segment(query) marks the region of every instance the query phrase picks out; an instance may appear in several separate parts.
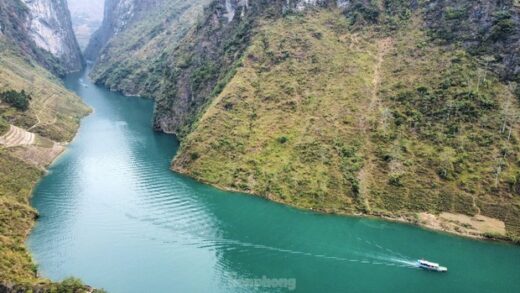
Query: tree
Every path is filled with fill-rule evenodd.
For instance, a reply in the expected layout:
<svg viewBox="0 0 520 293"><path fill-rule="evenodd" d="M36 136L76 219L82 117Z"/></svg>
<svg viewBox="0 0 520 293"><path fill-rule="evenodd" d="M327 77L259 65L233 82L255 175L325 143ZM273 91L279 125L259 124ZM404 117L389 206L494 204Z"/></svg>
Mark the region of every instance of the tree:
<svg viewBox="0 0 520 293"><path fill-rule="evenodd" d="M2 93L0 93L0 100L19 110L24 111L28 110L32 97L23 90L20 92L18 92L14 90L9 90Z"/></svg>

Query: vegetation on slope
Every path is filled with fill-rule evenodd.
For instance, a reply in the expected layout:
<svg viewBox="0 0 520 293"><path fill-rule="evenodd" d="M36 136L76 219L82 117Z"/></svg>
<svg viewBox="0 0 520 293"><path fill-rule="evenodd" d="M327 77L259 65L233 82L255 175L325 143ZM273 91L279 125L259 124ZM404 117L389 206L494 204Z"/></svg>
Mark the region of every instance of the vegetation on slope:
<svg viewBox="0 0 520 293"><path fill-rule="evenodd" d="M2 118L0 116L0 136L5 135L3 134L7 133L10 128L10 127L9 123Z"/></svg>
<svg viewBox="0 0 520 293"><path fill-rule="evenodd" d="M79 97L66 90L58 79L22 54L6 39L0 36L0 92L14 91L19 93L23 92L32 97L29 109L22 112L6 103L0 104L0 116L10 123L60 142L70 141L79 125L79 120L90 110L81 101Z"/></svg>
<svg viewBox="0 0 520 293"><path fill-rule="evenodd" d="M251 31L255 27L256 13L270 14L274 7L265 11L261 11L263 5L256 2L251 4L248 11L242 13L236 10L236 18L230 22L226 16L226 9L223 1L214 1L205 10L203 19L177 46L168 59L173 66L165 68L163 74L163 83L158 94L154 95L156 102L154 124L155 129L177 134L180 138L192 131L192 126L199 118L205 107L213 98L219 94L236 72L235 70L240 64L240 59L249 44Z"/></svg>
<svg viewBox="0 0 520 293"><path fill-rule="evenodd" d="M29 204L31 190L43 173L41 166L32 163L24 157L24 149L35 148L54 153L54 141L66 142L72 139L79 124L79 119L89 112L89 108L75 95L64 88L60 81L19 51L11 42L0 36L0 120L0 135L4 135L9 129L11 124L40 134L35 146L29 146L10 148L0 145L0 291L9 290L19 292L43 290L47 292L86 292L88 288L74 280L68 280L62 284L54 284L37 278L36 271L37 267L33 262L24 242L35 220L36 212Z"/></svg>
<svg viewBox="0 0 520 293"><path fill-rule="evenodd" d="M31 101L32 97L29 95L23 90L19 92L13 90L10 90L0 93L0 101L4 102L20 111L24 111L28 110L30 101Z"/></svg>
<svg viewBox="0 0 520 293"><path fill-rule="evenodd" d="M123 92L128 95L155 96L162 83L162 69L168 65L167 58L172 52L180 40L195 23L202 11L203 7L209 0L186 1L176 0L174 1L157 1L152 4L142 3L137 3L135 7L145 6L146 11L124 11L135 15L126 26L124 30L113 36L99 54L97 61L91 73L91 77L98 83L102 84L111 90ZM118 15L112 15L117 20Z"/></svg>
<svg viewBox="0 0 520 293"><path fill-rule="evenodd" d="M421 13L402 5L374 1L374 6L363 4L343 15L338 10L321 10L289 15L274 21L262 21L255 30L252 43L242 58L242 66L207 109L191 134L187 136L173 165L174 169L221 187L257 194L292 205L329 212L412 216L417 212L438 213L442 211L472 215L480 214L501 219L512 236L520 236L520 198L518 194L518 107L513 88L504 84L477 59L459 47L432 42L429 29L424 29Z"/></svg>
<svg viewBox="0 0 520 293"><path fill-rule="evenodd" d="M156 38L172 28L157 26L157 20L167 14L149 14L133 29L127 29L107 46L93 75L97 81L119 91L150 96L156 98L155 129L177 134L183 141L181 149L173 164L174 169L221 187L255 194L300 207L338 213L361 213L386 216L401 216L415 222L418 211L438 214L444 211L469 215L489 216L504 221L511 237L520 236L520 209L518 179L518 85L519 1L451 1L353 0L338 8L338 1L319 1L317 6L298 11L298 1L251 1L246 8L233 1L229 2L235 9L234 18L228 19L226 1L216 0L205 8L203 16L194 28L180 38Z"/></svg>
<svg viewBox="0 0 520 293"><path fill-rule="evenodd" d="M520 63L520 29L519 25L520 17L520 2L516 0L492 1L473 1L459 0L455 1L437 0L430 0L425 2L425 20L430 35L443 44L457 44L466 49L469 53L486 61L486 66L498 74L502 79L520 82L520 73L519 69Z"/></svg>
<svg viewBox="0 0 520 293"><path fill-rule="evenodd" d="M17 282L34 281L36 277L36 269L26 248L24 242L32 226L36 213L29 205L28 198L32 188L42 174L41 171L9 155L8 151L4 149L0 153L0 245L0 280L5 281Z"/></svg>

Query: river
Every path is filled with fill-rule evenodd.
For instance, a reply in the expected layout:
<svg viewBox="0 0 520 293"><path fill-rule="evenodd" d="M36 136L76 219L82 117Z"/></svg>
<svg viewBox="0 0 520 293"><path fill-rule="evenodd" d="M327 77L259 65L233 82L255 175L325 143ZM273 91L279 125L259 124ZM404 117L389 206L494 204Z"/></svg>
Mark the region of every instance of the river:
<svg viewBox="0 0 520 293"><path fill-rule="evenodd" d="M136 292L311 292L520 292L520 247L508 244L477 241L430 231L413 226L370 219L324 215L298 210L251 196L220 191L170 171L169 166L178 146L175 137L153 132L151 127L153 104L150 100L119 95L89 83L85 72L65 78L66 86L77 93L96 111L84 120L76 137L67 150L51 167L34 192L32 203L41 215L27 242L43 276L56 280L75 275L92 286L104 288L113 293ZM414 267L413 261L423 257L449 267L449 273L430 273Z"/></svg>

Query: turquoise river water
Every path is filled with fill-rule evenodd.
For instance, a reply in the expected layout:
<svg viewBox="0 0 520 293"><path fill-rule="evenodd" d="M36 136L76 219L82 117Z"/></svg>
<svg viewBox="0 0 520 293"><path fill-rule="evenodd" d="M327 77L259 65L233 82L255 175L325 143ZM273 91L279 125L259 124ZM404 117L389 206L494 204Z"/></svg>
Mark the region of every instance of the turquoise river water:
<svg viewBox="0 0 520 293"><path fill-rule="evenodd" d="M520 247L508 244L477 241L430 231L412 226L370 219L324 215L295 209L251 196L220 191L170 171L169 166L178 146L175 137L153 132L151 127L153 103L145 99L121 96L91 84L84 73L70 76L65 81L68 88L76 92L96 111L83 120L78 134L67 150L52 166L35 190L32 204L42 215L27 242L43 276L56 280L75 275L92 286L104 288L110 292L345 292L520 292ZM419 257L441 263L450 269L447 273L432 273L416 268L413 264Z"/></svg>

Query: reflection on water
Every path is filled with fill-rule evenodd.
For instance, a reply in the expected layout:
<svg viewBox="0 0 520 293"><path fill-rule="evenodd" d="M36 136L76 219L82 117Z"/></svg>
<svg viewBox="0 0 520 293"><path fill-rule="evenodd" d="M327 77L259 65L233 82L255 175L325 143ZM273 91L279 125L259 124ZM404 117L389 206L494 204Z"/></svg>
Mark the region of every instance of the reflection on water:
<svg viewBox="0 0 520 293"><path fill-rule="evenodd" d="M222 192L170 171L169 165L178 145L173 137L151 131L152 102L144 99L123 97L90 84L85 76L70 76L66 84L95 109L95 113L84 120L78 135L65 155L58 160L35 191L33 203L42 215L28 242L44 275L53 279L74 275L94 286L105 288L112 292L284 292L293 289L299 292L394 291L404 292L475 291L520 291L520 249L514 246L473 241L426 231L410 226L371 220L320 215L293 209L250 196ZM437 261L451 269L447 274L433 274L416 269L414 261L422 257Z"/></svg>

